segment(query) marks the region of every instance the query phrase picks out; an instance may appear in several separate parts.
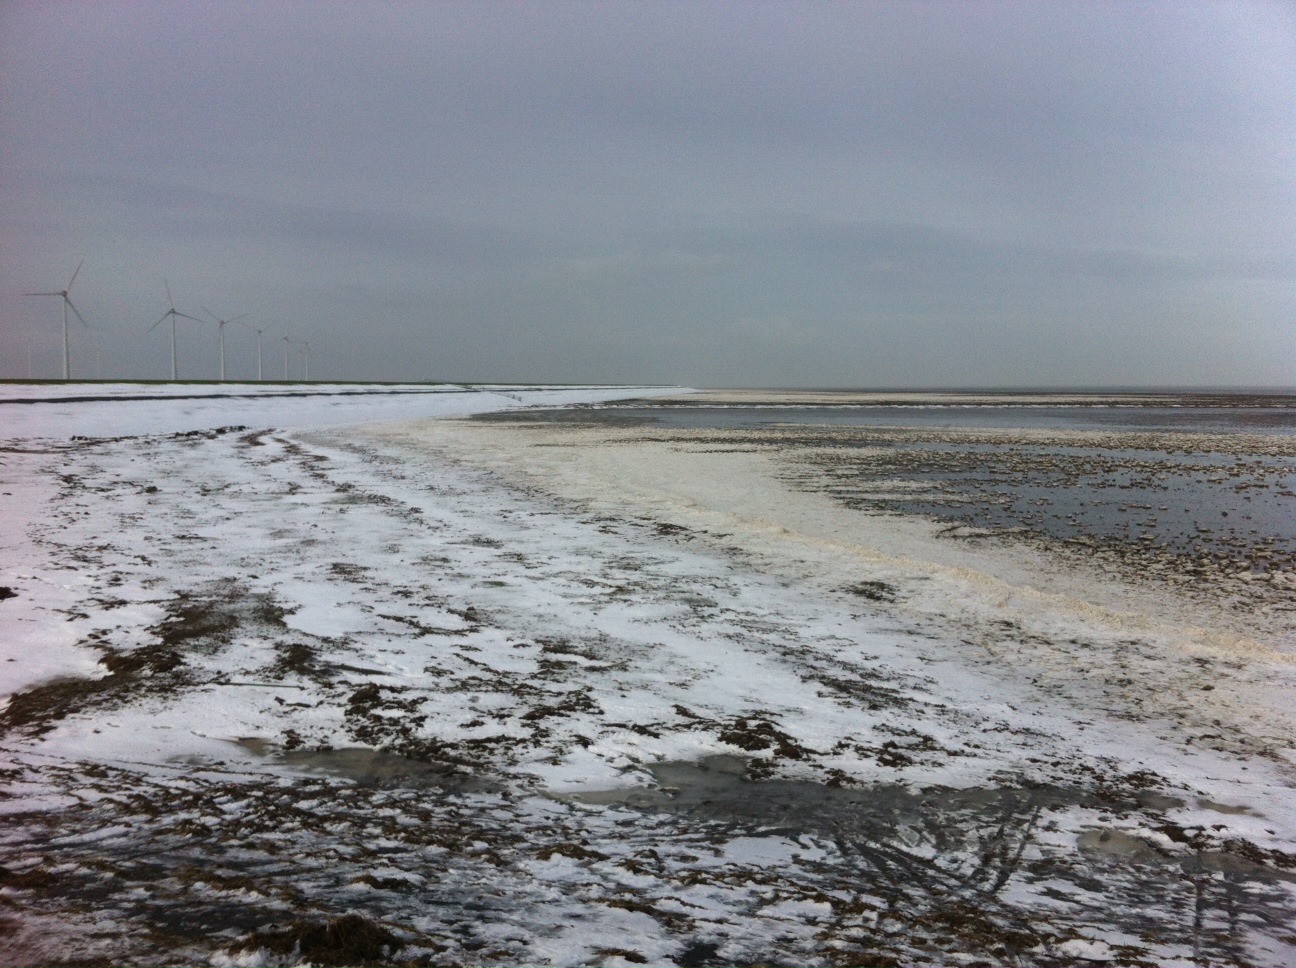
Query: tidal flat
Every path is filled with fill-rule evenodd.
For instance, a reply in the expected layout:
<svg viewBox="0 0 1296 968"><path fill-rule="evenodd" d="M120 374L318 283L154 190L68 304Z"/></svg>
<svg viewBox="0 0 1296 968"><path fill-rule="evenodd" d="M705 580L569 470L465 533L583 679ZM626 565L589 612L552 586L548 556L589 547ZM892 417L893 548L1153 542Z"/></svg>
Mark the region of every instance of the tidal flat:
<svg viewBox="0 0 1296 968"><path fill-rule="evenodd" d="M406 964L1276 964L1296 960L1296 721L1289 501L1295 452L1288 399L1104 398L1127 415L1103 426L1093 397L895 396L717 392L626 402L632 391L576 392L546 408L384 423L257 421L213 401L209 429L61 437L47 432L6 440L3 490L31 510L5 528L9 701L1 711L5 833L0 838L0 947L13 963ZM1184 426L1182 408L1211 411Z"/></svg>

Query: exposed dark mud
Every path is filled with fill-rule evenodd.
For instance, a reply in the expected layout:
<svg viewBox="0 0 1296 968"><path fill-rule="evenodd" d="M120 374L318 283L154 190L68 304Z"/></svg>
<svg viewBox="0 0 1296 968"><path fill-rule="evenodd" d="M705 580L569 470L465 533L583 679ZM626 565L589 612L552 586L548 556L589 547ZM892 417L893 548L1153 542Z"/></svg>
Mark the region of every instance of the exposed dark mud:
<svg viewBox="0 0 1296 968"><path fill-rule="evenodd" d="M168 616L152 630L156 639L148 644L127 649L116 647L108 637L96 635L84 644L102 654L98 662L107 672L100 678L63 677L15 694L0 712L0 734L15 730L35 737L49 731L59 721L73 714L88 714L119 707L150 695L170 695L198 682L189 665L193 656L213 656L228 644L239 628L283 629L282 612L267 595L250 593L236 581L222 581L175 597L164 605Z"/></svg>
<svg viewBox="0 0 1296 968"><path fill-rule="evenodd" d="M289 961L301 961L320 966L362 966L391 964L394 956L404 947L404 943L384 927L361 915L348 914L322 921L295 919L284 925L272 924L253 932L232 950L243 952L267 952Z"/></svg>
<svg viewBox="0 0 1296 968"><path fill-rule="evenodd" d="M844 590L856 596L872 601L890 603L897 601L897 589L889 583L874 580L861 582L848 587Z"/></svg>

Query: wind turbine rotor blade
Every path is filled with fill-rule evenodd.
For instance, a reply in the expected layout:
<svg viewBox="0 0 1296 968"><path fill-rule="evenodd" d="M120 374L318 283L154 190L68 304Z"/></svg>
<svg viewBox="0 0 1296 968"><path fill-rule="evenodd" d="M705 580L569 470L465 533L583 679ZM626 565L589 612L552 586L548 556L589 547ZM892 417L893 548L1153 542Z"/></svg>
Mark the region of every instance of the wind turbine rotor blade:
<svg viewBox="0 0 1296 968"><path fill-rule="evenodd" d="M213 320L219 323L221 320L213 313L208 309L204 305L200 304L200 307L203 312L212 317Z"/></svg>
<svg viewBox="0 0 1296 968"><path fill-rule="evenodd" d="M68 297L65 296L64 298L68 306L76 316L78 320L80 320L85 328L90 329L90 328L82 316Z"/></svg>
<svg viewBox="0 0 1296 968"><path fill-rule="evenodd" d="M232 322L236 322L245 318L248 314L244 313L229 320L226 320L227 323Z"/></svg>
<svg viewBox="0 0 1296 968"><path fill-rule="evenodd" d="M174 315L183 318L202 323L202 322L206 322L195 317L188 315L178 311L174 311Z"/></svg>
<svg viewBox="0 0 1296 968"><path fill-rule="evenodd" d="M174 309L174 301L171 293L169 289L169 283L164 278L164 285L168 298L169 305Z"/></svg>
<svg viewBox="0 0 1296 968"><path fill-rule="evenodd" d="M155 329L170 316L173 314L169 311L163 314L161 318L151 326L147 332L151 332Z"/></svg>
<svg viewBox="0 0 1296 968"><path fill-rule="evenodd" d="M78 265L65 291L70 291L77 276L84 263L84 258Z"/></svg>
<svg viewBox="0 0 1296 968"><path fill-rule="evenodd" d="M22 294L25 296L61 296L64 294L60 292L40 292L38 293L28 293Z"/></svg>

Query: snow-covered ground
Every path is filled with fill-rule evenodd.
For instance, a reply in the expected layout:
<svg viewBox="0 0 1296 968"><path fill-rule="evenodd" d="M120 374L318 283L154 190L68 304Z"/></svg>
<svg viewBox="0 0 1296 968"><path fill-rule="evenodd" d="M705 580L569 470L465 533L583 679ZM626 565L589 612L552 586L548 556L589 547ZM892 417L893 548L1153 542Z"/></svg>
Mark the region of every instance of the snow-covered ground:
<svg viewBox="0 0 1296 968"><path fill-rule="evenodd" d="M1286 723L1242 733L1240 713L1212 734L1198 717L1139 710L1150 692L1071 689L1057 638L1077 626L999 627L998 637L973 641L928 598L920 610L893 601L895 562L852 557L854 595L814 555L774 568L778 535L702 506L649 500L628 464L624 497L597 499L562 473L600 465L569 436L530 428L511 440L480 427L408 423L423 417L646 395L647 388L494 389L488 391L150 401L1 404L4 586L0 664L6 824L0 838L0 947L18 961L106 959L132 962L710 964L1231 962L1280 963L1296 959L1296 810ZM1094 617L1093 661L1122 664L1110 681L1162 674L1182 707L1190 689L1230 692L1224 710L1273 701L1224 680L1291 679L1272 655L1193 652L1172 675L1156 635L1115 636ZM340 425L399 418L401 425L357 430Z"/></svg>
<svg viewBox="0 0 1296 968"><path fill-rule="evenodd" d="M0 386L0 439L100 437L177 432L235 424L290 429L487 412L537 404L559 405L658 395L677 388L487 385L236 384L131 384L67 384L11 384Z"/></svg>

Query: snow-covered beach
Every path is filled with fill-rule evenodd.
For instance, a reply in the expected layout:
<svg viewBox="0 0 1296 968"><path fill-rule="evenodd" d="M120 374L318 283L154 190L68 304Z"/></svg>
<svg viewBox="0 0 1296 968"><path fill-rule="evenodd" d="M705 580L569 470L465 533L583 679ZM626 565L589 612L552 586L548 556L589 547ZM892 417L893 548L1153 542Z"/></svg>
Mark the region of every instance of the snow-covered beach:
<svg viewBox="0 0 1296 968"><path fill-rule="evenodd" d="M421 964L1286 963L1296 958L1296 728L1290 611L1253 615L1023 544L951 542L928 520L865 514L798 482L787 461L757 438L594 422L428 419L651 395L652 388L341 388L311 396L212 394L186 387L121 389L119 397L173 394L172 400L89 400L101 387L20 390L65 401L2 404L4 541L4 783L0 945L15 961L88 960L246 964L372 960Z"/></svg>

